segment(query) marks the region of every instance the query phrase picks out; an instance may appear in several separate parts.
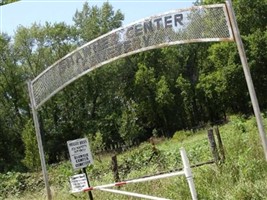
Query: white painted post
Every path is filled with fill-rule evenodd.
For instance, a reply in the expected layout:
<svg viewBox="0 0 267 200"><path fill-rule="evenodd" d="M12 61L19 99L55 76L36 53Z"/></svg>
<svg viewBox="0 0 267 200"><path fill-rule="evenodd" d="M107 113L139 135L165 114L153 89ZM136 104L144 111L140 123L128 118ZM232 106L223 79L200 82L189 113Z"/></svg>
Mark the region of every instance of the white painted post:
<svg viewBox="0 0 267 200"><path fill-rule="evenodd" d="M251 76L250 69L249 69L247 60L244 48L240 34L235 15L232 5L232 1L230 0L226 0L226 5L234 36L238 49L238 50L242 65L249 92L253 108L257 123L259 134L261 138L263 148L266 161L267 161L267 141L266 134L264 128L261 114L253 83Z"/></svg>
<svg viewBox="0 0 267 200"><path fill-rule="evenodd" d="M32 89L31 84L32 83L28 82L28 88L31 104L31 106L33 118L36 134L38 145L39 152L41 163L42 171L45 184L45 186L47 194L47 198L48 200L52 200L52 196L51 191L49 186L47 169L46 168L45 158L43 148L41 136L40 132L40 128L38 119L37 112L34 105Z"/></svg>
<svg viewBox="0 0 267 200"><path fill-rule="evenodd" d="M197 195L193 179L192 171L191 170L188 159L186 152L184 148L180 148L180 153L181 155L184 168L185 175L188 182L189 187L190 189L191 195L193 200L197 200Z"/></svg>
<svg viewBox="0 0 267 200"><path fill-rule="evenodd" d="M129 196L141 198L145 199L156 200L170 200L168 199L158 197L154 197L149 195L147 195L135 193L124 191L117 190L113 189L101 188L99 188L99 190L109 192L120 194Z"/></svg>
<svg viewBox="0 0 267 200"><path fill-rule="evenodd" d="M112 189L108 189L109 187L120 186L125 185L131 183L136 183L154 180L158 179L167 178L174 176L185 175L186 178L188 182L191 195L193 200L197 200L197 194L196 192L192 174L188 159L184 148L180 148L180 153L182 158L183 166L183 170L170 173L157 175L149 177L142 178L126 181L118 182L110 184L103 185L92 187L87 188L83 190L84 192L94 190L100 190L115 193L144 198L154 200L166 200L168 199L146 195L135 193L117 190Z"/></svg>

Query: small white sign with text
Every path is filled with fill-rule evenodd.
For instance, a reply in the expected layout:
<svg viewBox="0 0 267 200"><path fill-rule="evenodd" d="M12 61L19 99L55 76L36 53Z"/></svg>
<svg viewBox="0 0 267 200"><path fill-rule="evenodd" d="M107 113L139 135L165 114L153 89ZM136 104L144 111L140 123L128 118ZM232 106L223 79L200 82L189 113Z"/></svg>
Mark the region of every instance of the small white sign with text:
<svg viewBox="0 0 267 200"><path fill-rule="evenodd" d="M91 153L88 140L87 138L81 138L83 139L78 139L70 141L67 141L68 148L72 165L74 169L77 169L84 168L90 164L93 164L92 154Z"/></svg>
<svg viewBox="0 0 267 200"><path fill-rule="evenodd" d="M88 188L88 183L86 177L87 176L83 173L84 174L78 174L70 177L71 192L74 193L78 192L82 192L84 189Z"/></svg>

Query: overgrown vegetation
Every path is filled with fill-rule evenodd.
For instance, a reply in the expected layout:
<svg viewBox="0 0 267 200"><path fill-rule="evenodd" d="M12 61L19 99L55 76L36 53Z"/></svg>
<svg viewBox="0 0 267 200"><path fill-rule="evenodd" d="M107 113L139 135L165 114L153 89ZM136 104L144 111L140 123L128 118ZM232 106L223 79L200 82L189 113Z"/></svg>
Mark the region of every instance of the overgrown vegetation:
<svg viewBox="0 0 267 200"><path fill-rule="evenodd" d="M223 141L226 154L226 158L225 162L217 165L213 164L202 166L197 168L193 168L194 179L199 199L212 200L223 200L252 199L259 200L266 199L267 195L266 185L267 177L267 164L264 158L262 147L258 137L258 133L255 118L245 118L242 116L232 116L227 124L219 127ZM158 138L156 141L157 154L152 157L154 151L151 144L146 142L137 147L118 155L119 173L122 180L137 178L179 168L182 166L179 148L183 147L186 149L189 159L191 165L212 159L210 148L208 143L206 130L202 130L191 134L186 133L182 141L177 141L176 137L170 139ZM10 199L44 199L45 193L41 173L19 173L13 172L0 175L0 182L1 198ZM183 200L191 198L187 182L184 177L174 177L137 184L131 184L121 187L121 190L136 192L173 199L179 199ZM87 198L87 194L81 193L71 194L68 181L70 176L79 172L74 172L69 161L50 166L49 170L50 182L54 197L59 200ZM95 160L95 164L87 168L92 186L114 182L110 165L112 153L103 155L102 156L101 162ZM122 199L130 199L128 197L97 191L93 191L94 199L105 199L109 200ZM265 118L263 123L267 124L267 119Z"/></svg>
<svg viewBox="0 0 267 200"><path fill-rule="evenodd" d="M35 131L33 125L32 120L29 120L24 129L22 133L22 140L24 144L25 150L25 156L22 162L28 169L32 171L40 169L40 160L38 148Z"/></svg>
<svg viewBox="0 0 267 200"><path fill-rule="evenodd" d="M251 115L252 109L243 72L235 43L204 43L180 45L148 51L127 57L93 71L71 84L43 105L38 111L42 138L48 164L54 164L68 159L66 144L68 140L77 139L86 135L95 141L93 149L100 149L115 143L127 144L133 140L142 142L154 135L171 138L175 134L176 141L183 141L187 135L180 130L190 130L195 127L204 124L212 124L225 119L226 115L240 113L246 115ZM92 6L85 2L82 10L77 11L73 16L74 25L68 25L64 23L46 23L42 25L36 23L29 27L18 27L13 37L2 33L0 37L0 92L1 96L0 105L0 172L4 173L11 171L23 172L37 168L37 149L30 123L31 116L26 81L31 80L48 67L67 54L83 44L122 25L124 18L121 10L114 10L110 3L106 2L100 7ZM267 38L266 25L267 21L264 17L267 9L267 2L260 0L233 1L249 64L260 105L263 110L267 109L267 73L266 64ZM204 2L209 4L221 2L221 0L210 0Z"/></svg>

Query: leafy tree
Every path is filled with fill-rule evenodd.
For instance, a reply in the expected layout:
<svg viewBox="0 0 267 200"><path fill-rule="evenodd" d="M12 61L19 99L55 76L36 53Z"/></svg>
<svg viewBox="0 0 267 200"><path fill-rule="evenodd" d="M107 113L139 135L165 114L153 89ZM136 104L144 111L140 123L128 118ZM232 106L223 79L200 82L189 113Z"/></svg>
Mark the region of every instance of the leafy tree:
<svg viewBox="0 0 267 200"><path fill-rule="evenodd" d="M157 116L156 109L155 95L156 81L154 68L150 67L148 67L145 65L140 63L138 67L138 70L135 75L135 85L136 89L138 92L137 101L139 106L138 107L138 112L142 117L143 126L147 128L154 128L156 125L156 114Z"/></svg>
<svg viewBox="0 0 267 200"><path fill-rule="evenodd" d="M165 76L161 76L159 80L156 85L156 95L155 99L157 104L158 114L162 119L162 126L164 130L165 131L169 132L171 128L169 127L172 126L170 122L171 114L170 116L174 103L174 94L170 91L170 87L167 81Z"/></svg>
<svg viewBox="0 0 267 200"><path fill-rule="evenodd" d="M128 102L128 104L123 113L122 114L121 121L121 125L119 131L120 134L123 139L126 143L128 143L132 141L138 140L143 137L144 132L142 129L142 128L138 123L139 119L138 118L136 106L138 106L133 102Z"/></svg>
<svg viewBox="0 0 267 200"><path fill-rule="evenodd" d="M0 0L0 6L12 3L19 1L20 0Z"/></svg>
<svg viewBox="0 0 267 200"><path fill-rule="evenodd" d="M82 12L77 10L73 18L73 20L78 29L77 30L83 43L91 41L91 40L112 30L121 26L122 25L122 21L124 18L124 16L119 9L115 13L112 6L109 2L104 2L101 8L99 8L95 6L90 7L88 3L86 2L83 6Z"/></svg>
<svg viewBox="0 0 267 200"><path fill-rule="evenodd" d="M26 123L25 127L22 132L22 139L24 144L25 150L25 156L23 160L22 161L23 163L29 170L36 171L40 168L40 160L38 148L35 131L32 120L30 120Z"/></svg>
<svg viewBox="0 0 267 200"><path fill-rule="evenodd" d="M194 110L192 104L193 106L193 95L191 85L189 81L184 78L180 75L177 79L176 86L180 89L181 93L180 93L183 99L183 107L185 110L186 115L187 117L186 121L187 123L187 127L192 127L194 122L193 115Z"/></svg>
<svg viewBox="0 0 267 200"><path fill-rule="evenodd" d="M74 131L80 134L72 134L72 138L85 132L95 133L99 130L103 134L104 142L109 142L116 138L119 139L117 123L118 125L118 115L120 115L120 98L116 97L117 92L120 92L117 87L120 81L116 75L118 69L115 63L112 65L99 69L90 73L66 88L62 93L67 93L71 101L68 101L68 106L61 106L68 110L72 110L73 112L69 112L68 121L74 122L68 127L77 127L75 128L71 128L70 134ZM82 11L76 11L75 15L73 19L77 28L78 44L82 44L91 40L120 26L124 17L120 11L113 11L113 7L107 2L105 2L100 9L96 6L90 7L88 3L84 4ZM85 120L80 120L81 116Z"/></svg>
<svg viewBox="0 0 267 200"><path fill-rule="evenodd" d="M64 23L56 23L52 25L46 22L45 26L34 24L29 28L21 26L17 29L14 42L14 47L18 54L20 67L24 72L26 80L31 79L31 80L44 70L76 47L75 40L74 29ZM61 117L59 110L57 107L57 100L66 98L66 96L60 95L44 105L40 111L40 127L44 142L44 146L50 156L49 157L49 161L59 159L63 149L62 140L64 137L61 131L65 131L60 127L58 122ZM25 82L23 90L27 90ZM29 92L25 92L26 95ZM54 153L50 153L51 150Z"/></svg>
<svg viewBox="0 0 267 200"><path fill-rule="evenodd" d="M91 144L92 151L96 153L102 151L104 149L105 145L103 142L103 136L100 131L97 131L95 135L90 141L92 141Z"/></svg>
<svg viewBox="0 0 267 200"><path fill-rule="evenodd" d="M17 63L19 62L17 54L11 42L11 38L4 34L0 36L0 92L1 96L0 103L0 134L1 136L0 147L1 145L0 152L1 157L0 162L0 171L5 171L11 168L21 169L20 161L22 157L23 148L21 138L21 131L24 125L25 121L25 117L27 117L27 102L25 98L27 94L23 88L25 86L24 77L23 71L17 67Z"/></svg>
<svg viewBox="0 0 267 200"><path fill-rule="evenodd" d="M266 89L267 85L267 77L265 71L266 73L267 67L267 57L266 53L267 49L267 31L262 31L258 28L254 33L250 34L244 38L247 45L246 46L247 51L248 61L251 71L255 88L260 105L263 109L267 109L267 101L266 103L267 93Z"/></svg>
<svg viewBox="0 0 267 200"><path fill-rule="evenodd" d="M263 32L266 28L266 24L267 22L266 18L267 1L265 0L256 0L252 1L246 0L233 0L233 5L234 11L236 15L239 29L240 29L241 35L247 35L252 33L258 29L262 30ZM225 1L223 0L207 0L203 1L197 3L199 4L201 3L206 4L225 3Z"/></svg>

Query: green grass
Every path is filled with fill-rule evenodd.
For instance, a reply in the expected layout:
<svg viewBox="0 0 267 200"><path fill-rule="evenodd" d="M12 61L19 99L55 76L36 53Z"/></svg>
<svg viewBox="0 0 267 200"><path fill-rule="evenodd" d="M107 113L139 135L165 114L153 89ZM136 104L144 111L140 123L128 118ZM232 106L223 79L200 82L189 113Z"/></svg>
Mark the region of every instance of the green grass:
<svg viewBox="0 0 267 200"><path fill-rule="evenodd" d="M254 118L247 119L237 116L232 116L228 124L219 127L226 154L226 159L224 163L218 164L211 164L192 169L199 199L208 200L239 200L248 199L261 200L267 199L267 163L265 160L255 120ZM151 144L147 143L143 143L138 147L118 155L118 163L120 167L120 176L122 180L137 178L147 175L153 174L178 168L182 166L179 150L180 147L185 147L191 164L207 161L212 159L206 131L201 131L194 133L186 133L185 136L179 136L172 139L165 139L157 143L158 154L151 158L153 152ZM41 173L30 174L10 173L0 175L0 188L3 192L0 195L0 199L33 199L40 200L45 198L45 192ZM182 200L191 199L189 189L185 178L181 176L135 184L129 184L120 188L122 190L140 193L172 199ZM69 161L49 167L49 178L53 193L54 199L61 200L88 199L87 194L81 193L71 194L68 181L69 177L79 172L74 172ZM101 157L101 161L95 160L95 165L87 168L91 185L95 186L114 182L110 166L111 158L111 154L106 154ZM115 200L138 199L135 198L98 191L93 191L94 199L107 200ZM267 124L267 120L264 119L265 126Z"/></svg>

